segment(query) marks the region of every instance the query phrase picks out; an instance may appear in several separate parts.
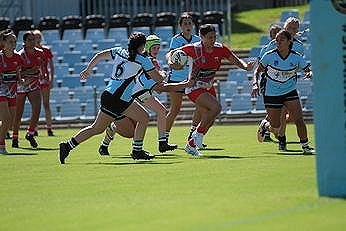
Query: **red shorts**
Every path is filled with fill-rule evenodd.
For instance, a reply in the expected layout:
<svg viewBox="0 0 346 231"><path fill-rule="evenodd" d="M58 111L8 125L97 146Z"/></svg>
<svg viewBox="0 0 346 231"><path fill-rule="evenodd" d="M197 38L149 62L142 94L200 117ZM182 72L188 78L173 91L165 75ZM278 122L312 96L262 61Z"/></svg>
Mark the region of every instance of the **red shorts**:
<svg viewBox="0 0 346 231"><path fill-rule="evenodd" d="M216 96L215 88L213 87L209 88L211 89L201 88L199 88L195 90L194 89L191 93L187 94L188 97L191 101L195 103L200 95L207 92L208 93L214 96L215 98Z"/></svg>
<svg viewBox="0 0 346 231"><path fill-rule="evenodd" d="M8 106L11 107L15 107L16 105L16 98L9 98L5 96L0 96L0 102L6 102L6 101L8 102Z"/></svg>
<svg viewBox="0 0 346 231"><path fill-rule="evenodd" d="M42 90L49 87L50 85L50 81L48 79L44 78L42 80L41 78L39 82L40 90Z"/></svg>

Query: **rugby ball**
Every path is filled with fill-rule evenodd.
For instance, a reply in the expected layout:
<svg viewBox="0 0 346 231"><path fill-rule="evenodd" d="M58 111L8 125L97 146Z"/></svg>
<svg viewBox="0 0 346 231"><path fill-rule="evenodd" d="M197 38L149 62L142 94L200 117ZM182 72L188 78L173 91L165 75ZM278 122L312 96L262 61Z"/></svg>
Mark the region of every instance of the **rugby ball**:
<svg viewBox="0 0 346 231"><path fill-rule="evenodd" d="M177 50L173 52L171 58L172 63L182 66L186 65L187 61L188 61L188 57L186 53L184 51L180 50Z"/></svg>

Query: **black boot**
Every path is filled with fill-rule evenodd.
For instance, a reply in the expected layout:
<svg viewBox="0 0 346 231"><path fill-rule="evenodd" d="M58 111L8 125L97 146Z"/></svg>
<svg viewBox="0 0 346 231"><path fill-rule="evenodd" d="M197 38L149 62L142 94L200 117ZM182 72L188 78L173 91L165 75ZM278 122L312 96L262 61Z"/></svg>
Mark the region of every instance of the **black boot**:
<svg viewBox="0 0 346 231"><path fill-rule="evenodd" d="M134 151L134 149L131 154L131 157L135 160L141 160L141 159L145 160L149 160L154 158L155 156L150 154L150 153L143 150L138 151Z"/></svg>
<svg viewBox="0 0 346 231"><path fill-rule="evenodd" d="M175 144L168 144L168 142L166 141L160 141L159 144L159 150L162 154L162 152L171 151L177 149L177 145Z"/></svg>
<svg viewBox="0 0 346 231"><path fill-rule="evenodd" d="M63 164L65 164L65 160L69 154L69 153L71 149L67 143L61 142L59 145L59 150L60 148L59 155L60 163Z"/></svg>
<svg viewBox="0 0 346 231"><path fill-rule="evenodd" d="M108 146L100 145L99 150L99 154L102 156L109 156L110 154L108 150Z"/></svg>

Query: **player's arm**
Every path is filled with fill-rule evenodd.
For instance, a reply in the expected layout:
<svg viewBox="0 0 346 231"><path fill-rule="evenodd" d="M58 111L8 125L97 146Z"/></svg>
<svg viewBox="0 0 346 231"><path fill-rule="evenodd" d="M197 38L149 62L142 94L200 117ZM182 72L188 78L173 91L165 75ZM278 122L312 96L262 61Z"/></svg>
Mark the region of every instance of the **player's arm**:
<svg viewBox="0 0 346 231"><path fill-rule="evenodd" d="M180 90L184 88L191 87L195 84L195 80L191 79L187 79L183 81L178 83L169 83L163 82L156 84L153 88L153 90L159 93L163 92L167 92L176 91Z"/></svg>
<svg viewBox="0 0 346 231"><path fill-rule="evenodd" d="M112 54L110 49L108 49L100 52L93 56L93 57L90 61L87 66L80 74L80 78L83 79L88 78L86 77L90 75L90 71L101 61L104 60L108 60L112 59Z"/></svg>
<svg viewBox="0 0 346 231"><path fill-rule="evenodd" d="M252 84L252 90L251 94L254 98L255 97L259 96L259 85L258 81L259 79L260 73L264 72L265 69L264 68L262 65L263 64L259 64L255 70L254 73Z"/></svg>
<svg viewBox="0 0 346 231"><path fill-rule="evenodd" d="M162 82L165 77L162 73L162 76L161 74L158 70L154 68L154 69L147 72L148 75L156 82Z"/></svg>

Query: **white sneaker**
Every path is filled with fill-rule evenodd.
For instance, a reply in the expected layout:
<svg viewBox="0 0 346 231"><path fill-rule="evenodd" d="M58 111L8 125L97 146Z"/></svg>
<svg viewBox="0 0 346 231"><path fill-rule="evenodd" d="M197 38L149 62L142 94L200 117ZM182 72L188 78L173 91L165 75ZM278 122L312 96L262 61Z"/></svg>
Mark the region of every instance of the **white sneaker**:
<svg viewBox="0 0 346 231"><path fill-rule="evenodd" d="M204 148L203 143L203 139L204 135L202 133L198 133L196 130L194 133L193 131L192 137L194 140L195 145L200 149L203 149Z"/></svg>
<svg viewBox="0 0 346 231"><path fill-rule="evenodd" d="M194 156L202 156L202 155L198 150L196 147L193 147L191 146L187 143L184 150L185 150L185 152Z"/></svg>
<svg viewBox="0 0 346 231"><path fill-rule="evenodd" d="M265 133L267 130L265 127L265 126L268 121L265 119L263 119L260 123L257 133L257 138L259 142L263 142L265 138Z"/></svg>

